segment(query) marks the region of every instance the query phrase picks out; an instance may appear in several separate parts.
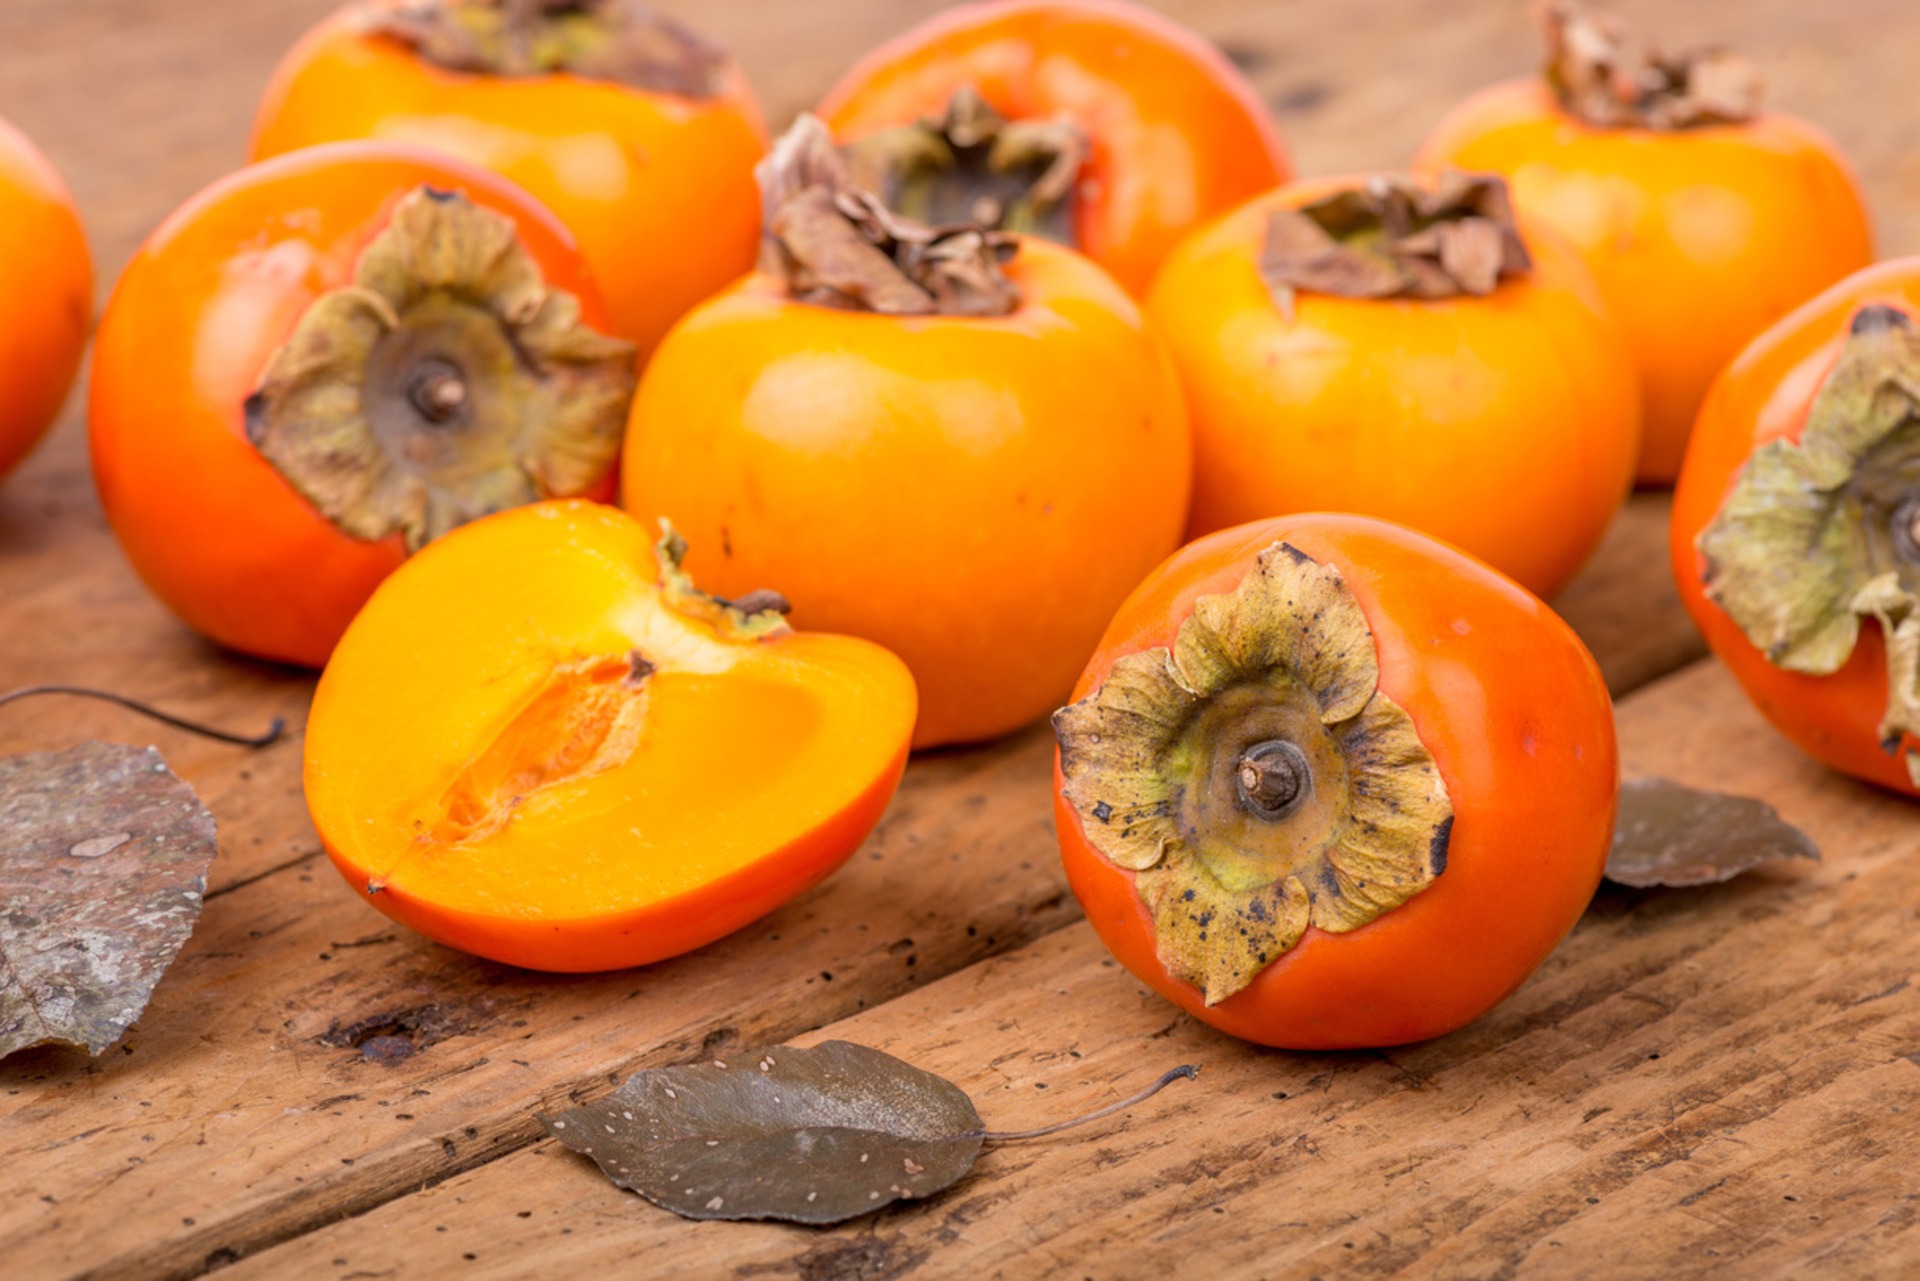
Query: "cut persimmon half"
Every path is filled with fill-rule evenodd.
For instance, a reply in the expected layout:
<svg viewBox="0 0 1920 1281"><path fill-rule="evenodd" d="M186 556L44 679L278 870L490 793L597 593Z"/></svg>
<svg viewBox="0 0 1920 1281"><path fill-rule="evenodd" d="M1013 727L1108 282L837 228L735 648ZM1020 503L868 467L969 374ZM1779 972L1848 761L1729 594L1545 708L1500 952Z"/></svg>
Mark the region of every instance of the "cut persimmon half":
<svg viewBox="0 0 1920 1281"><path fill-rule="evenodd" d="M884 647L852 638L793 631L779 595L762 591L730 602L698 591L678 566L684 547L669 529L657 547L626 513L587 501L551 501L477 520L427 547L382 585L352 625L322 675L307 729L304 784L314 823L336 867L376 908L432 939L498 961L548 971L596 971L644 964L690 951L745 925L821 881L856 849L884 811L904 767L917 704L907 667Z"/></svg>

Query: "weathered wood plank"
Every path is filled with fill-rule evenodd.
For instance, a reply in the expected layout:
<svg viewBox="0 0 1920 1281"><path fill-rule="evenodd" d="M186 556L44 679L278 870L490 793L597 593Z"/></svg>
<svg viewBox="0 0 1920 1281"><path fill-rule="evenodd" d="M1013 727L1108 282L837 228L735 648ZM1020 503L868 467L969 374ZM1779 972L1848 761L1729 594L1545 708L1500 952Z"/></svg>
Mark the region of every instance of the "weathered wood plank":
<svg viewBox="0 0 1920 1281"><path fill-rule="evenodd" d="M1722 670L1705 663L1627 700L1620 717L1630 769L1764 793L1825 847L1820 867L1775 869L1702 892L1607 890L1542 972L1482 1022L1436 1042L1375 1053L1293 1054L1253 1049L1205 1029L1119 972L1081 924L816 1033L874 1044L953 1077L976 1096L990 1127L1022 1127L1108 1101L1179 1061L1198 1062L1203 1074L1094 1131L990 1149L973 1177L943 1198L833 1230L683 1222L607 1185L589 1163L548 1142L246 1261L234 1275L384 1276L454 1270L479 1277L608 1269L638 1259L659 1276L1159 1276L1182 1268L1220 1277L1697 1275L1737 1267L1739 1275L1903 1274L1920 1265L1920 1183L1910 1157L1920 1137L1920 864L1913 806L1822 771L1762 726Z"/></svg>

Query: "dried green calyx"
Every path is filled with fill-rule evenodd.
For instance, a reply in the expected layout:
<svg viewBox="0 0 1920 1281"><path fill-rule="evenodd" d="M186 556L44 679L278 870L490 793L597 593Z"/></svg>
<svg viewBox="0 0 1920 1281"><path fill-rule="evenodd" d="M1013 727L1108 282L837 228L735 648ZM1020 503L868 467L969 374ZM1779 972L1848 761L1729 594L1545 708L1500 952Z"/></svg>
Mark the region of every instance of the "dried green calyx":
<svg viewBox="0 0 1920 1281"><path fill-rule="evenodd" d="M1296 290L1354 298L1407 297L1425 299L1488 295L1505 279L1529 271L1532 263L1516 228L1506 183L1497 176L1446 171L1430 184L1401 176L1379 175L1297 209L1276 209L1270 214L1258 269L1282 312L1291 315Z"/></svg>
<svg viewBox="0 0 1920 1281"><path fill-rule="evenodd" d="M336 526L356 538L378 540L400 532L412 551L467 520L543 498L581 493L608 474L619 447L635 382L633 346L585 326L575 296L547 286L508 218L475 205L463 195L420 188L406 195L357 263L354 282L316 298L270 361L245 408L247 437L286 480Z"/></svg>
<svg viewBox="0 0 1920 1281"><path fill-rule="evenodd" d="M763 226L759 271L784 282L791 297L814 305L898 315L1006 316L1018 307L1021 294L1002 268L1018 249L1013 236L967 220L933 225L900 214L856 180L846 160L819 119L803 114L755 170L762 192Z"/></svg>
<svg viewBox="0 0 1920 1281"><path fill-rule="evenodd" d="M660 585L668 603L678 612L708 621L724 634L735 639L758 639L791 631L786 618L792 607L782 594L761 588L731 601L700 590L682 566L687 552L687 543L668 521L661 519L661 537L655 545L655 555L660 575Z"/></svg>
<svg viewBox="0 0 1920 1281"><path fill-rule="evenodd" d="M1095 694L1055 714L1066 798L1080 817L1086 837L1108 860L1135 873L1136 891L1154 919L1159 959L1171 974L1202 988L1208 1006L1226 1000L1297 943L1309 925L1331 932L1354 931L1415 896L1444 871L1453 819L1447 788L1408 714L1378 688L1378 661L1368 623L1337 570L1279 542L1263 553L1233 593L1200 597L1171 649L1154 649L1122 657Z"/></svg>
<svg viewBox="0 0 1920 1281"><path fill-rule="evenodd" d="M1909 774L1920 787L1920 550L1920 339L1908 314L1883 305L1870 305L1858 311L1836 365L1813 401L1798 444L1777 438L1754 450L1714 518L1695 541L1705 560L1705 594L1730 616L1776 667L1822 676L1839 670L1852 655L1863 617L1877 620L1885 642L1889 701L1878 733L1887 753L1904 752Z"/></svg>
<svg viewBox="0 0 1920 1281"><path fill-rule="evenodd" d="M643 90L699 99L715 97L724 91L729 58L723 49L637 0L399 0L395 3L365 3L358 14L358 30L402 41L426 60L450 71L523 78L559 73L612 82Z"/></svg>
<svg viewBox="0 0 1920 1281"><path fill-rule="evenodd" d="M1543 73L1563 112L1593 127L1671 130L1747 121L1758 113L1764 85L1757 68L1745 59L1720 49L1692 50L1671 58L1650 50L1637 58L1628 53L1616 22L1565 4L1549 4L1542 11L1548 57Z"/></svg>
<svg viewBox="0 0 1920 1281"><path fill-rule="evenodd" d="M1041 237L1071 246L1077 244L1073 221L1078 182L1090 148L1085 133L1066 119L1008 121L970 87L954 93L943 116L872 134L848 144L844 151L854 180L901 214L932 224L964 222Z"/></svg>

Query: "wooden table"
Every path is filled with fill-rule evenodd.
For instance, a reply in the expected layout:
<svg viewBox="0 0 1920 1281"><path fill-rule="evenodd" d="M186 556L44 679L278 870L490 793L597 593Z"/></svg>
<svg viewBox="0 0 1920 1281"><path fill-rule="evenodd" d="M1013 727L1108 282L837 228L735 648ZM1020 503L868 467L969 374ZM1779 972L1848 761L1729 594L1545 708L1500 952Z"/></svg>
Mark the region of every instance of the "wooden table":
<svg viewBox="0 0 1920 1281"><path fill-rule="evenodd" d="M206 744L85 705L24 705L0 714L0 752L59 746L90 736L156 742L210 803L223 834L201 923L133 1032L100 1059L47 1048L0 1061L0 1268L4 1275L396 1277L614 1274L808 1278L1438 1275L1455 1276L1915 1275L1920 1252L1920 824L1912 807L1821 770L1765 728L1692 635L1666 580L1661 495L1632 501L1592 566L1558 603L1596 650L1617 696L1627 768L1765 796L1823 845L1827 860L1693 892L1603 890L1572 937L1517 994L1477 1024L1433 1043L1365 1054L1293 1054L1253 1049L1213 1033L1152 996L1106 958L1066 892L1049 828L1046 733L916 761L885 823L827 885L736 936L677 962L613 975L556 979L480 962L395 928L347 891L321 855L300 799L298 737L260 753ZM960 1081L995 1128L1019 1128L1110 1101L1177 1062L1200 1064L1200 1079L1073 1137L997 1147L949 1194L834 1230L683 1222L609 1186L588 1163L544 1139L532 1113L602 1093L632 1071L764 1043L835 1036L880 1046ZM276 56L331 0L8 0L0 19L0 111L38 139L70 178L89 221L105 281L161 215L240 161L252 105ZM91 496L78 398L54 438L0 493L0 687L51 680L105 685L238 726L303 715L310 678L215 651L175 625L126 570ZM1434 115L1475 85L1529 66L1531 37L1513 4L1443 0L1194 0L1162 6L1224 43L1267 95L1309 173L1401 164ZM1679 42L1734 38L1768 70L1777 103L1825 124L1860 164L1888 253L1920 249L1920 117L1909 66L1920 23L1911 0L1703 0L1681 12L1641 0L1621 7ZM926 0L673 3L739 52L775 123L806 104L863 48L937 6ZM375 1035L402 1038L411 1053L371 1055L357 1047Z"/></svg>

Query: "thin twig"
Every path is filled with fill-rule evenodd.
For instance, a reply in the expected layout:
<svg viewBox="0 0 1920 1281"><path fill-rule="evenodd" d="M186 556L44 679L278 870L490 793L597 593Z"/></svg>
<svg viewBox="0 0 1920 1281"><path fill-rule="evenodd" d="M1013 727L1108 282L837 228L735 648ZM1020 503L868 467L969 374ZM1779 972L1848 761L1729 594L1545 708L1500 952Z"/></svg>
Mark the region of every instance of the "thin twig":
<svg viewBox="0 0 1920 1281"><path fill-rule="evenodd" d="M0 695L0 706L25 698L44 695L66 695L106 701L173 727L211 739L241 746L264 747L280 739L285 729L285 719L276 716L267 731L261 735L250 736L224 731L173 715L136 700L109 692L85 687L49 684L19 688Z"/></svg>
<svg viewBox="0 0 1920 1281"><path fill-rule="evenodd" d="M1005 1132L987 1131L983 1136L988 1143L1042 1137L1097 1120L1144 1102L1176 1079L1194 1079L1199 1071L1195 1065L1183 1065L1167 1072L1152 1084L1135 1095L1080 1116L1035 1129Z"/></svg>

